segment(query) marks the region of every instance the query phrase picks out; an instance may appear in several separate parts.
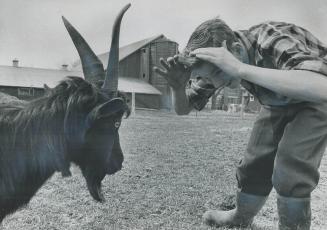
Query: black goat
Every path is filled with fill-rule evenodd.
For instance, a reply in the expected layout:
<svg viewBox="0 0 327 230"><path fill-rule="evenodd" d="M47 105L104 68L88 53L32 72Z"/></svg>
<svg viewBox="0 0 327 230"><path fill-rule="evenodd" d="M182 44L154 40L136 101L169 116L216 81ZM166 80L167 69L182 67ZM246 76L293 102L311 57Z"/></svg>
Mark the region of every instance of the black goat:
<svg viewBox="0 0 327 230"><path fill-rule="evenodd" d="M120 23L123 15L130 6L128 3L121 11L117 17L114 25L108 67L106 73L102 64L78 32L63 18L66 27L79 53L82 63L85 80L77 77L68 77L51 90L44 96L28 103L14 104L5 104L0 106L0 223L6 215L13 212L23 205L27 204L43 183L57 171L61 172L63 176L70 176L70 162L77 164L81 169L82 173L86 180L88 189L93 198L98 201L102 201L101 182L106 175L113 174L122 168L123 154L120 145L118 131L123 114L129 114L129 110L125 101L119 94L117 89L118 81L118 55ZM86 81L93 79L101 80L104 84L100 88Z"/></svg>

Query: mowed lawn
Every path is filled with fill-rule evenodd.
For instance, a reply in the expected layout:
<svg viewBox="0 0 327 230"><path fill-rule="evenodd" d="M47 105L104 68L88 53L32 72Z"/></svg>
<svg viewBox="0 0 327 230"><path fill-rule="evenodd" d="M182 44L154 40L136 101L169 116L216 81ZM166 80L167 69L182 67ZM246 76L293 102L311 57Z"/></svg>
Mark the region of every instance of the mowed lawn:
<svg viewBox="0 0 327 230"><path fill-rule="evenodd" d="M120 129L121 143L125 156L124 166L123 170L113 176L107 176L103 182L103 187L106 203L97 203L93 201L86 188L84 179L76 167L72 167L73 176L69 178L62 178L60 174L55 174L39 191L27 207L6 218L3 223L2 229L8 230L19 229L25 230L32 229L58 229L62 230L73 229L176 229L217 229L204 226L201 219L203 213L210 208L222 208L227 209L233 207L236 186L235 169L246 147L254 120L255 115L248 115L242 120L237 116L218 111L209 111L191 114L187 116L178 116L173 113L150 111L137 111L136 115L124 120ZM321 172L321 181L313 196L313 229L327 229L327 221L325 217L327 210L327 164L326 159L322 161ZM277 229L277 221L275 195L274 191L266 204L255 220L252 229Z"/></svg>

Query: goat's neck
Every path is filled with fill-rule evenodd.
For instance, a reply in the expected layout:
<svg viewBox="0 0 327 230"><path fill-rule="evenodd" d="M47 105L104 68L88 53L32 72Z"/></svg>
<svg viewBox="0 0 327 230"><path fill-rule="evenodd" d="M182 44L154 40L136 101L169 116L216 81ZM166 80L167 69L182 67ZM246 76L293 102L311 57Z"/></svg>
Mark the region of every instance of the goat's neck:
<svg viewBox="0 0 327 230"><path fill-rule="evenodd" d="M57 141L53 141L56 134L55 132L52 137L48 132L49 136L45 136L44 133L33 132L33 130L25 131L34 126L26 126L26 130L8 129L6 133L0 139L0 221L6 215L16 210L23 205L28 203L33 196L49 177L51 177L59 167L62 160L63 148L58 147L62 141L59 138ZM11 123L8 127L12 125L17 127L17 124ZM30 120L31 124L35 121ZM17 134L21 131L22 135Z"/></svg>
<svg viewBox="0 0 327 230"><path fill-rule="evenodd" d="M11 162L6 166L7 170L2 169L0 179L0 224L2 218L28 203L33 196L38 190L45 182L56 171L50 167L44 170L42 169L36 164L31 163L29 159L25 157L21 158L13 158Z"/></svg>

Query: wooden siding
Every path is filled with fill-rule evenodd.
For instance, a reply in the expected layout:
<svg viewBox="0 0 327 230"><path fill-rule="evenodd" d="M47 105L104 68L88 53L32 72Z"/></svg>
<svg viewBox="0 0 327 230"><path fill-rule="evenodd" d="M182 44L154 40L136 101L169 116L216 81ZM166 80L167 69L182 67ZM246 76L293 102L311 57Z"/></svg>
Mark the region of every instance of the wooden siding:
<svg viewBox="0 0 327 230"><path fill-rule="evenodd" d="M146 81L147 82L149 82L150 78L150 59L149 61L150 54L150 50L149 46L142 48L140 54L140 60L141 58L140 65L140 79L142 79Z"/></svg>
<svg viewBox="0 0 327 230"><path fill-rule="evenodd" d="M161 57L165 59L171 56L174 56L178 51L178 44L169 40L165 38L160 38L142 48L129 56L120 62L119 72L121 76L126 77L139 78L152 85L159 90L162 94L162 96L155 99L149 96L139 96L139 100L136 101L136 106L141 107L147 107L152 104L155 108L170 109L172 108L172 104L170 88L164 78L154 72L153 69L154 66L160 66L159 61ZM149 102L150 97L154 101L153 103ZM141 98L144 100L143 105L139 103L141 103ZM159 106L154 104L159 103Z"/></svg>
<svg viewBox="0 0 327 230"><path fill-rule="evenodd" d="M229 104L241 104L242 96L241 86L238 87L234 89L231 89L227 87L224 88L224 104L228 105Z"/></svg>
<svg viewBox="0 0 327 230"><path fill-rule="evenodd" d="M163 39L159 39L154 42L151 43L150 50L150 70L149 83L153 85L155 87L160 91L161 91L162 95L160 99L160 108L165 109L171 110L172 108L172 101L170 88L168 85L166 80L161 76L153 71L153 67L156 66L161 66L159 61L161 57L162 58L167 59L167 58L175 55L178 51L178 44L164 38Z"/></svg>
<svg viewBox="0 0 327 230"><path fill-rule="evenodd" d="M136 108L141 108L156 109L160 109L160 95L139 94L136 94L135 97L136 105L135 103ZM129 99L129 104L131 107L131 97L132 97L131 93L128 93L126 94Z"/></svg>
<svg viewBox="0 0 327 230"><path fill-rule="evenodd" d="M138 50L138 51L132 54L123 60L119 62L119 75L124 77L139 78L140 74L140 62L141 64L140 57L140 50Z"/></svg>
<svg viewBox="0 0 327 230"><path fill-rule="evenodd" d="M11 87L1 86L0 88L0 92L16 97L23 100L31 100L44 95L44 89L35 88L23 87ZM29 94L27 93L28 91L29 93Z"/></svg>
<svg viewBox="0 0 327 230"><path fill-rule="evenodd" d="M169 57L173 56L177 53L178 49L178 47L177 43L165 39L161 39L151 43L150 62L151 67L152 66L160 66L160 61L159 63L160 58L162 58L166 59ZM167 85L167 83L165 79L161 76L157 74L152 70L151 69L150 82L153 85Z"/></svg>

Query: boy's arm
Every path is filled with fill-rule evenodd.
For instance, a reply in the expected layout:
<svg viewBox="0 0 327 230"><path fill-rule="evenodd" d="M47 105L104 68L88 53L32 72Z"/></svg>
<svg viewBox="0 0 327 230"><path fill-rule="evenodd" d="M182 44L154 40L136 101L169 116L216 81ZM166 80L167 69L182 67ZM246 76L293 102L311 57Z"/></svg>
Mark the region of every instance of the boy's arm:
<svg viewBox="0 0 327 230"><path fill-rule="evenodd" d="M188 97L186 93L185 86L184 88L178 89L173 89L172 87L173 101L173 105L175 109L175 112L179 115L186 115L190 113L193 108L190 104Z"/></svg>
<svg viewBox="0 0 327 230"><path fill-rule="evenodd" d="M285 96L300 100L321 103L327 102L327 77L319 72L323 72L324 69L327 75L327 64L320 62L316 62L316 65L308 65L311 63L302 63L302 69L294 69L288 70L263 68L246 64L241 62L231 53L224 47L220 47L218 48L201 48L193 52L197 57L205 61L207 61L215 65L227 74L236 78L240 78L261 86Z"/></svg>
<svg viewBox="0 0 327 230"><path fill-rule="evenodd" d="M178 115L184 115L189 114L193 107L191 106L187 95L186 94L186 85L190 78L190 71L188 70L182 65L176 61L177 57L176 56L173 58L168 58L167 61L161 58L160 61L162 68L154 67L154 71L165 78L172 90L173 98L173 103L175 110Z"/></svg>
<svg viewBox="0 0 327 230"><path fill-rule="evenodd" d="M306 101L310 101L320 103L327 103L327 77L319 73L303 70L281 70L262 68L254 66L243 64L240 68L239 73L239 77L243 79L261 86L271 90L282 95L299 100Z"/></svg>

